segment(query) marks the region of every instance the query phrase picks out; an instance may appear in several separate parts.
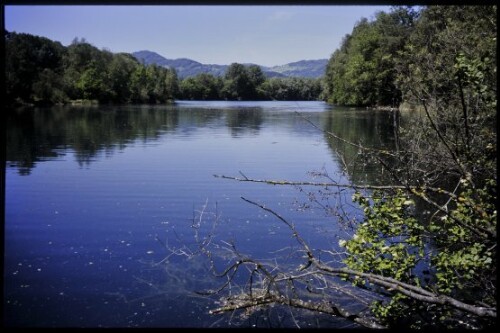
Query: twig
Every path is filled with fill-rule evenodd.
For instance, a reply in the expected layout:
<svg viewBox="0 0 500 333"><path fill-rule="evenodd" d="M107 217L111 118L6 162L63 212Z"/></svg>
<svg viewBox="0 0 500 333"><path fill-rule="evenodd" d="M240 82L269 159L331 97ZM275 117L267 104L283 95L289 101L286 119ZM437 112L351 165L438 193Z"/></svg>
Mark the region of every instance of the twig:
<svg viewBox="0 0 500 333"><path fill-rule="evenodd" d="M343 277L361 277L372 283L383 287L390 291L395 292L395 291L417 300L433 304L448 305L460 310L482 317L492 317L496 318L496 308L480 307L464 303L452 297L433 293L420 287L408 284L398 280L380 275L351 270L344 268L334 268L323 264L315 258L314 254L307 244L298 233L293 225L271 209L242 197L243 200L259 207L275 216L289 227L297 241L302 245L307 255L308 261L314 266L325 273Z"/></svg>
<svg viewBox="0 0 500 333"><path fill-rule="evenodd" d="M357 190L365 189L372 190L385 190L402 189L406 190L411 189L425 191L429 191L450 196L452 198L456 199L457 195L444 189L424 186L392 185L365 185L345 184L333 182L322 182L296 181L278 180L258 179L254 179L246 177L244 178L222 175L216 175L212 175L217 178L234 180L244 182L264 183L272 185L301 186L335 187L344 188L349 188Z"/></svg>

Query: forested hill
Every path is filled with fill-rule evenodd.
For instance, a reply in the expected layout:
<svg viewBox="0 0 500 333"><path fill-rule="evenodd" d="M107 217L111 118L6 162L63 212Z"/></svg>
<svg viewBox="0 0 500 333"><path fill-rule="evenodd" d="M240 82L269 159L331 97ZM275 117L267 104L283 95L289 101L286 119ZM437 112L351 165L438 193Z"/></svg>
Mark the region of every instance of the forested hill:
<svg viewBox="0 0 500 333"><path fill-rule="evenodd" d="M173 59L168 59L155 52L145 50L132 53L139 61L147 65L154 64L164 67L174 68L180 78L192 77L202 73L211 74L215 76L223 76L229 66L227 65L207 64L203 64L194 60L185 58ZM303 60L278 66L268 67L259 65L267 78L276 77L295 77L318 78L324 75L328 59L320 59L318 60ZM244 64L250 66L255 64Z"/></svg>
<svg viewBox="0 0 500 333"><path fill-rule="evenodd" d="M194 76L179 79L176 68L196 68L204 65L188 59L178 59L170 63L157 64L154 57L149 65L128 53L113 53L104 49L99 49L85 41L76 39L68 47L47 38L28 34L4 31L5 45L6 101L7 105L45 105L86 102L113 103L165 103L176 99L217 100L317 100L321 92L321 79L298 77L269 77L258 65L233 63L227 66L220 66L224 73L201 73Z"/></svg>
<svg viewBox="0 0 500 333"><path fill-rule="evenodd" d="M133 54L115 53L99 49L85 41L76 39L68 47L44 37L5 31L5 80L7 104L58 104L81 99L117 103L161 103L176 99L269 100L315 100L319 98L336 105L397 107L403 102L420 104L421 96L415 95L416 87L438 82L440 88L426 87L428 91L441 91L447 104L451 96L464 96L464 88L479 87L478 91L471 92L491 102L496 95L496 90L491 91L483 87L496 87L496 49L489 49L497 40L489 35L496 35L496 25L493 31L484 30L497 21L488 19L496 11L496 7L431 6L418 8L396 7L387 13L379 12L371 21L363 17L344 38L329 60L304 60L280 66L266 67L252 64L206 65L190 59L169 60L151 51L140 51ZM438 68L445 68L448 72L437 78ZM428 68L429 64L440 64L435 68ZM428 41L433 38L438 40L431 45ZM446 28L450 35L441 35ZM458 90L451 94L452 88Z"/></svg>

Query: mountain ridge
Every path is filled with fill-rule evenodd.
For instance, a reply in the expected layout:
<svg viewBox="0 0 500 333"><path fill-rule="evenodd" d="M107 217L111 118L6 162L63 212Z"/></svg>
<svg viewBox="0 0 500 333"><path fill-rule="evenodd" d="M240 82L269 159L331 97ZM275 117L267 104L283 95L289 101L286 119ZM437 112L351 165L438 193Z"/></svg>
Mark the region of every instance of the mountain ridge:
<svg viewBox="0 0 500 333"><path fill-rule="evenodd" d="M194 60L187 58L168 59L155 52L147 50L142 50L131 53L137 60L147 65L154 64L164 67L175 68L180 79L193 76L203 73L211 74L215 76L223 76L229 65L209 64L204 64ZM318 78L324 75L328 59L317 59L315 60L301 60L294 62L270 67L249 63L244 63L245 66L255 65L259 66L268 78L275 77L295 77Z"/></svg>

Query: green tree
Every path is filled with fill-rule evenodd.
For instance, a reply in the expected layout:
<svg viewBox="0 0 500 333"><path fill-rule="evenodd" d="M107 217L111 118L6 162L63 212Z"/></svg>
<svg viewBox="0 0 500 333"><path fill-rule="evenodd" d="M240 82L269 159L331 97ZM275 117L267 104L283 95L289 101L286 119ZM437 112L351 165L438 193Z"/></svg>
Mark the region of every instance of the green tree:
<svg viewBox="0 0 500 333"><path fill-rule="evenodd" d="M131 88L131 98L132 102L137 103L141 103L145 102L149 99L147 87L147 81L146 68L142 65L138 65L135 69L131 76L130 86Z"/></svg>
<svg viewBox="0 0 500 333"><path fill-rule="evenodd" d="M46 38L25 34L21 34L6 32L4 33L5 43L5 64L6 96L8 104L16 101L33 102L60 102L66 99L65 95L61 90L62 75L63 69L63 58L65 54L65 49L60 43L52 41ZM49 85L53 85L53 90L48 89Z"/></svg>
<svg viewBox="0 0 500 333"><path fill-rule="evenodd" d="M107 99L109 91L108 91L107 87L103 73L99 70L99 66L97 64L91 63L83 72L76 83L76 87L79 91L79 95L84 99L92 100L96 99L101 101Z"/></svg>
<svg viewBox="0 0 500 333"><path fill-rule="evenodd" d="M65 48L59 43L53 42L48 39L25 34L20 34L5 32L6 50L6 91L8 103L30 103L45 104L64 103L70 100L82 99L121 103L127 102L150 103L164 102L176 98L179 91L176 70L163 68L156 66L145 66L141 64L130 54L114 54L105 50L100 50L88 43L83 39L75 38L70 46Z"/></svg>
<svg viewBox="0 0 500 333"><path fill-rule="evenodd" d="M181 94L182 98L186 99L195 100L216 100L220 99L221 90L223 86L222 79L206 73L201 73L194 77L190 77L183 80L180 85Z"/></svg>
<svg viewBox="0 0 500 333"><path fill-rule="evenodd" d="M179 82L177 73L175 69L173 68L172 68L167 70L165 75L166 93L166 99L169 100L173 100L179 96L180 94Z"/></svg>
<svg viewBox="0 0 500 333"><path fill-rule="evenodd" d="M295 101L304 101L317 100L322 90L321 85L321 79L301 78L296 77L284 78L279 78L275 77L266 80L264 83L259 86L259 93L261 97L265 99L286 101L284 100Z"/></svg>
<svg viewBox="0 0 500 333"><path fill-rule="evenodd" d="M329 102L343 105L378 106L398 105L401 100L401 94L395 84L397 52L401 49L411 33L418 14L415 10L407 7L394 7L390 13L380 12L376 14L375 20L371 22L364 18L357 23L351 34L345 36L339 49L334 52L328 63L325 78L325 90L324 95Z"/></svg>
<svg viewBox="0 0 500 333"><path fill-rule="evenodd" d="M155 64L153 64L146 67L146 88L148 97L147 98L147 103L166 102L166 87L165 72L160 67Z"/></svg>
<svg viewBox="0 0 500 333"><path fill-rule="evenodd" d="M257 100L262 98L262 96L260 96L259 91L260 86L264 83L266 79L265 75L259 65L250 65L247 69L248 76L249 82L249 87L248 98L251 99Z"/></svg>
<svg viewBox="0 0 500 333"><path fill-rule="evenodd" d="M59 74L50 69L46 68L39 73L38 78L32 85L32 90L34 101L39 103L56 104L62 104L66 102L68 98L64 91L62 79L62 75Z"/></svg>
<svg viewBox="0 0 500 333"><path fill-rule="evenodd" d="M228 68L225 74L224 79L224 86L222 90L222 94L226 99L231 100L244 100L252 94L251 90L251 86L249 78L248 73L244 65L237 63L232 63Z"/></svg>
<svg viewBox="0 0 500 333"><path fill-rule="evenodd" d="M102 55L100 50L83 40L79 42L76 38L73 42L67 49L67 53L64 59L64 79L66 92L71 99L94 99L99 100L108 98L109 90L101 93L100 89L106 88L107 78L106 63L111 60L111 54Z"/></svg>
<svg viewBox="0 0 500 333"><path fill-rule="evenodd" d="M110 78L111 90L113 93L112 101L119 103L126 103L131 101L131 78L132 74L139 65L138 61L132 56L128 54L121 53L119 54L115 54L109 66L109 74Z"/></svg>

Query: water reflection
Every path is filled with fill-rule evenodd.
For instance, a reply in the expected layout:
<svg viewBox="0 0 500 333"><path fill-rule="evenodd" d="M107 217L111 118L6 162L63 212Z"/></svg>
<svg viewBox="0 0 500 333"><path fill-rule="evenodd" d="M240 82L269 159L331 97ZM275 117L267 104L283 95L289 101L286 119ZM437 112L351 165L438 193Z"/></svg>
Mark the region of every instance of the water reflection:
<svg viewBox="0 0 500 333"><path fill-rule="evenodd" d="M209 301L192 298L192 290L210 288L211 281L205 276L206 262L195 263L191 260L170 260L166 270L152 268L151 262L159 262L165 258L164 247L156 240L157 236L175 248L193 243L191 225L194 211L208 199L211 204L217 203L223 217L216 237L222 240L233 240L241 251L257 258L263 258L295 243L280 222L240 200L240 196L258 200L286 215L315 246L322 248L336 244L339 233L334 223L321 216L298 211L293 203L301 194L288 187L241 183L214 179L213 174L238 175L238 171L255 178L303 179L311 169L323 166L334 170L338 165L337 152L343 153L349 163L357 160L357 151L329 138L304 120L303 115L319 127L356 142L360 140L369 145L390 145L390 117L385 113L375 114L359 110L343 110L320 103L183 102L168 106L131 106L63 107L12 110L7 115L7 167L6 180L4 316L12 326L69 326L73 327L118 326L206 327L216 319L208 315Z"/></svg>
<svg viewBox="0 0 500 333"><path fill-rule="evenodd" d="M123 150L129 142L140 138L145 142L158 139L161 134L176 129L178 122L178 112L175 108L163 109L152 107L82 107L58 107L34 109L18 109L6 114L7 121L6 132L6 158L10 165L18 168L21 174L29 174L31 169L40 161L57 158L64 154L65 148L74 150L77 162L81 165L87 165L94 161L98 154L103 153L109 156L116 150Z"/></svg>
<svg viewBox="0 0 500 333"><path fill-rule="evenodd" d="M368 110L345 108L338 107L327 114L323 127L324 131L334 133L335 135L348 141L368 148L385 149L392 152L395 148L394 132L395 128L394 116L397 116L396 112L373 110ZM351 181L356 184L378 184L388 179L389 175L385 169L380 165L376 159L367 159L361 152L359 148L335 138L325 132L325 139L332 152L339 156L344 167L347 168L347 174Z"/></svg>
<svg viewBox="0 0 500 333"><path fill-rule="evenodd" d="M255 108L250 109L235 109L227 111L226 122L227 126L231 133L232 137L236 137L235 138L250 134L253 135L258 135L261 126L263 121L263 112L261 108Z"/></svg>
<svg viewBox="0 0 500 333"><path fill-rule="evenodd" d="M250 107L246 105L216 105L208 108L204 104L191 103L167 106L88 106L58 107L34 109L17 109L7 113L6 155L9 166L17 168L20 174L28 175L38 162L60 158L68 148L74 151L77 162L82 166L95 161L100 154L111 155L116 151L125 149L129 143L138 140L150 144L169 132L188 137L194 131L206 126L226 126L234 138L245 136L257 136L264 123L274 126L288 126L294 133L306 134L318 131L288 108L275 108L273 113L264 113L263 107ZM325 131L329 131L352 142L374 147L394 148L394 132L393 113L355 109L336 108L322 112L311 112L298 105L298 110ZM335 158L341 154L348 167L348 172L354 182L368 182L377 180L369 177L378 174L374 168L381 168L372 162L359 160L359 149L325 134L325 139ZM290 113L288 117L276 117L282 111Z"/></svg>

